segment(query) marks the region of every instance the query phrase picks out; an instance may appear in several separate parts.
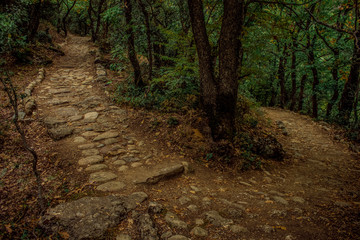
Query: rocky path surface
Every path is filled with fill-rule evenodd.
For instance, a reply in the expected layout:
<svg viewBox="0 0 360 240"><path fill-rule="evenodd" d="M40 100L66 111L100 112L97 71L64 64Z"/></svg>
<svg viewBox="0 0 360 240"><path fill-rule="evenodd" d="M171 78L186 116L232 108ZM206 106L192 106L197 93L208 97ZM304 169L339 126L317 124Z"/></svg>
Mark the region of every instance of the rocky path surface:
<svg viewBox="0 0 360 240"><path fill-rule="evenodd" d="M360 200L359 183L360 170L358 156L347 151L345 145L333 140L326 129L306 118L293 113L274 109L267 109L266 113L274 122L278 122L287 132L280 139L290 157L283 163L277 163L271 166L265 166L263 171L249 172L239 176L217 172L195 163L191 164L195 172L189 171L189 166L181 157L174 154L165 161L160 161L159 156L165 154L129 129L127 111L112 104L107 98L94 79L95 73L94 57L90 54L91 48L87 38L71 36L63 46L66 55L58 61L48 70L43 84L36 89L35 94L38 105L38 112L53 139L58 140L59 151L77 166L77 173L86 176L88 183L94 185L100 197L88 197L73 202L61 204L49 210L41 223L44 228L69 234L72 239L102 238L123 240L128 239L273 239L360 239L360 221L359 204ZM186 174L164 181L159 181L163 178L184 173Z"/></svg>

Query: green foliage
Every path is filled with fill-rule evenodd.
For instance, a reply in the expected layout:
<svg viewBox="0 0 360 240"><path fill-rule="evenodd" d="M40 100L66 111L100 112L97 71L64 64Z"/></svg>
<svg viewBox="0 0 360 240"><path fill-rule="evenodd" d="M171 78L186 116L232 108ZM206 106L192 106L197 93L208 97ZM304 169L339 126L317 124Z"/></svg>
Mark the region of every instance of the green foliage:
<svg viewBox="0 0 360 240"><path fill-rule="evenodd" d="M25 10L22 6L13 6L8 12L0 13L0 53L11 52L15 51L26 46L26 38L25 29L22 28L23 24L29 19Z"/></svg>
<svg viewBox="0 0 360 240"><path fill-rule="evenodd" d="M146 89L136 87L133 83L131 76L130 76L127 81L120 83L115 94L115 100L120 103L126 103L136 107L143 107L151 109L152 108L168 112L178 111L185 108L191 108L197 105L197 101L196 94L198 86L194 85L193 79L189 78L186 76L182 77L178 76L178 79L171 81L167 78L163 79L158 78L153 80Z"/></svg>

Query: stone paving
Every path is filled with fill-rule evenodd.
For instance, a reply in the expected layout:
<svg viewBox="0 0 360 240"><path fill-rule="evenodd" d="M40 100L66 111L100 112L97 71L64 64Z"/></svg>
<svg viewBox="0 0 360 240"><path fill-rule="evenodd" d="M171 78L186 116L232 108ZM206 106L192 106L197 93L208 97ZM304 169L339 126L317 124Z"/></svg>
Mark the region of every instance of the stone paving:
<svg viewBox="0 0 360 240"><path fill-rule="evenodd" d="M140 214L133 210L131 218L139 232L140 239L167 239L171 240L192 238L197 239L310 239L316 235L320 239L331 239L326 231L326 223L330 221L317 205L311 204L312 198L325 205L334 206L334 202L327 195L335 194L342 182L330 187L324 187L325 191L313 193L312 188L320 189L319 185L310 187L303 182L295 182L303 176L297 174L296 169L290 170L285 175L267 171L257 174L258 178L244 179L240 176L232 183L227 182L220 174L205 180L201 183L194 177L185 177L186 184L179 182L176 188L176 181L168 185L161 185L161 189L147 188L149 192L139 194L149 196L146 214ZM111 104L96 86L95 69L92 56L83 38L72 37L65 56L48 74L36 93L36 100L38 104L38 112L52 138L67 146L69 152L77 152L80 157L74 160L79 173L89 175L88 182L95 185L97 190L106 193L131 193L124 191L129 185L134 186L139 183L154 184L165 178L188 171L188 163L181 161L169 162L147 178L139 179L139 173L144 174L156 167L155 159L158 153L156 149L147 148L147 143L135 137L128 129L127 111ZM352 206L349 202L340 201L336 206L338 210ZM130 235L120 231L116 238L118 240L131 239ZM160 229L152 222L157 218L164 226ZM89 215L91 222L98 213L92 211ZM162 192L167 192L168 199L163 199ZM80 200L79 205L86 205L85 200ZM133 206L127 209L135 209L136 202L132 201ZM66 209L66 205L61 205L58 209ZM78 208L78 205L70 203L71 207ZM290 128L288 135L296 132ZM307 176L310 185L312 176ZM304 166L302 174L307 174ZM98 200L90 199L92 204ZM114 223L106 223L112 227ZM227 188L233 190L227 193ZM102 232L96 232L98 237ZM316 211L318 215L312 213Z"/></svg>

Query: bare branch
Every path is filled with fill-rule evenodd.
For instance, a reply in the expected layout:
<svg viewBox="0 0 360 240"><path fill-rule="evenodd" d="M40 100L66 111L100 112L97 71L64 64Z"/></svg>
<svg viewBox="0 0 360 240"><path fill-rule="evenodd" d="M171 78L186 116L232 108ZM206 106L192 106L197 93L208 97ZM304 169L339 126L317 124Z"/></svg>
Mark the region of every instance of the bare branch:
<svg viewBox="0 0 360 240"><path fill-rule="evenodd" d="M313 20L317 23L326 27L330 28L339 32L348 33L346 34L354 35L354 32L353 32L340 28L337 27L321 21L316 18L311 12L308 8L305 8L305 9L310 15Z"/></svg>

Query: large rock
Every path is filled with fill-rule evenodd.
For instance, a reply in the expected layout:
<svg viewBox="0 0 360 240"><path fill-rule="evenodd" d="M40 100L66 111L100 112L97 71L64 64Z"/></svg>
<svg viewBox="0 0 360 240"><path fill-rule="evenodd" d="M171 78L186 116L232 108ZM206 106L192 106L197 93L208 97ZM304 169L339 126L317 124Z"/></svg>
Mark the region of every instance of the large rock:
<svg viewBox="0 0 360 240"><path fill-rule="evenodd" d="M164 168L154 173L148 177L144 180L137 181L137 183L155 184L164 179L170 178L178 175L184 172L184 166L181 164L177 164L175 165L170 167Z"/></svg>
<svg viewBox="0 0 360 240"><path fill-rule="evenodd" d="M61 127L51 128L53 129L48 129L48 133L51 138L55 140L59 140L68 136L72 134L74 130L73 128L64 126L59 126Z"/></svg>
<svg viewBox="0 0 360 240"><path fill-rule="evenodd" d="M261 136L253 136L253 146L252 151L261 156L272 159L281 161L284 159L285 153L282 146L280 142L278 142L276 138L270 135L265 135Z"/></svg>
<svg viewBox="0 0 360 240"><path fill-rule="evenodd" d="M43 122L47 128L52 128L58 125L65 123L66 121L62 119L58 119L53 117L47 117L43 119Z"/></svg>
<svg viewBox="0 0 360 240"><path fill-rule="evenodd" d="M137 230L139 231L141 239L144 240L157 240L159 239L158 234L158 230L155 225L150 216L148 213L144 214L140 214L136 213L134 217L137 226Z"/></svg>
<svg viewBox="0 0 360 240"><path fill-rule="evenodd" d="M116 196L94 197L87 197L71 202L59 204L58 206L49 209L39 222L40 226L49 233L58 233L60 232L69 234L69 239L97 239L103 237L106 230L119 224L122 220L126 218L128 212L134 209L140 201L143 201L147 198L139 198L133 197L139 195L139 193L135 193L129 196L118 197ZM145 193L141 193L140 195L146 195Z"/></svg>

